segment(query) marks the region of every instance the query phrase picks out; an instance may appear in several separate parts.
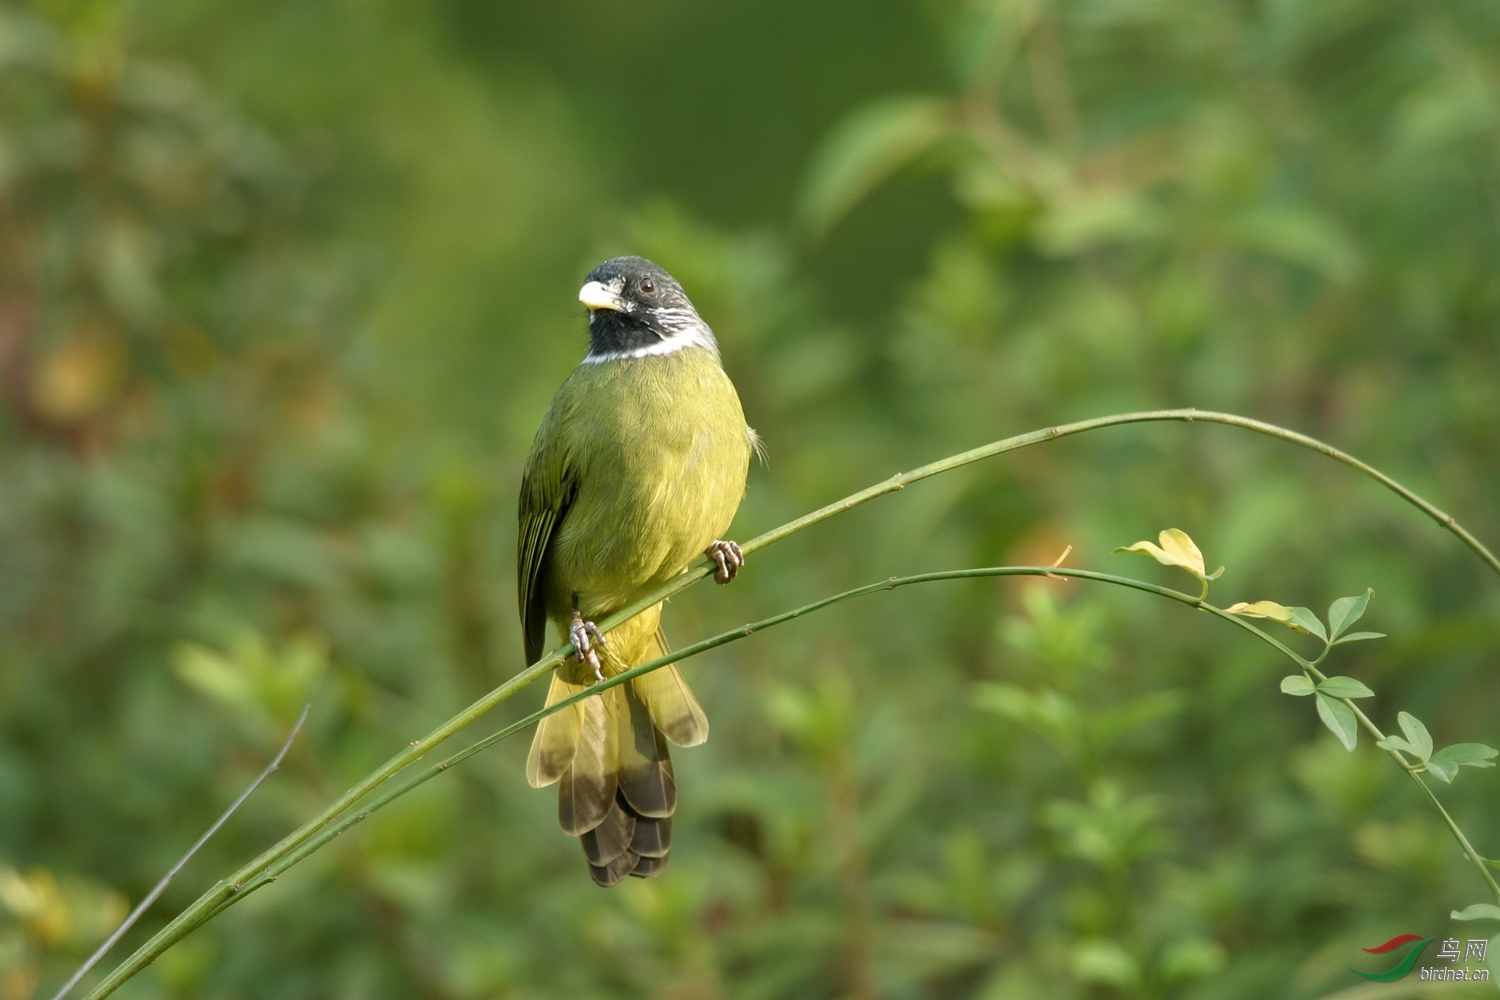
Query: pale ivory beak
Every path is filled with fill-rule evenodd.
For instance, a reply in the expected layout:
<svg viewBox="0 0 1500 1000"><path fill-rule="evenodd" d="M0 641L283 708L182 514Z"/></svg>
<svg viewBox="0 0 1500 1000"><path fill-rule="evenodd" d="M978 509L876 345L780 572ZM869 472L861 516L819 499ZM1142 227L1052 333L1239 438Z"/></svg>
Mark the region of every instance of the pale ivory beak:
<svg viewBox="0 0 1500 1000"><path fill-rule="evenodd" d="M590 281L583 286L579 294L579 300L592 311L602 310L623 311L623 306L617 294L611 291L598 281Z"/></svg>

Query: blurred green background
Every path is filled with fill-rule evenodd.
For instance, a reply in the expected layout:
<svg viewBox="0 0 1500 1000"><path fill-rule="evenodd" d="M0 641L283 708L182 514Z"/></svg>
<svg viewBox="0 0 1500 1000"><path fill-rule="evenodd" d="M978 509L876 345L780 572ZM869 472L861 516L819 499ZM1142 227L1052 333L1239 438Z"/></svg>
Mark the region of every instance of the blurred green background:
<svg viewBox="0 0 1500 1000"><path fill-rule="evenodd" d="M47 995L265 763L306 700L313 717L287 764L182 875L128 945L420 734L522 667L514 588L514 493L535 424L586 345L580 278L608 255L640 252L675 272L718 334L750 419L769 445L733 531L742 540L901 469L1037 426L1128 409L1188 405L1246 413L1319 436L1397 475L1492 543L1500 539L1500 13L1487 1L913 0L880 4L349 0L0 2L0 1000ZM1447 912L1484 898L1483 886L1410 781L1367 743L1350 755L1276 684L1287 665L1232 628L1146 596L1081 584L940 584L865 599L724 648L686 668L714 724L708 745L675 755L682 799L667 874L601 892L555 821L555 796L524 783L525 737L502 744L387 810L170 952L120 996L278 998L1316 997L1353 987L1362 948L1400 933L1479 938ZM1188 587L1188 578L1112 549L1177 525L1228 569L1214 597L1312 605L1375 587L1365 626L1393 637L1340 650L1331 664L1379 691L1367 710L1389 729L1399 708L1422 717L1440 742L1500 740L1500 586L1453 539L1368 481L1309 453L1221 426L1116 429L1022 452L922 484L764 550L732 588L697 587L671 603L666 630L679 643L892 573L1055 559ZM1469 771L1442 794L1481 850L1500 855L1494 773ZM540 685L486 720L485 730L540 705Z"/></svg>

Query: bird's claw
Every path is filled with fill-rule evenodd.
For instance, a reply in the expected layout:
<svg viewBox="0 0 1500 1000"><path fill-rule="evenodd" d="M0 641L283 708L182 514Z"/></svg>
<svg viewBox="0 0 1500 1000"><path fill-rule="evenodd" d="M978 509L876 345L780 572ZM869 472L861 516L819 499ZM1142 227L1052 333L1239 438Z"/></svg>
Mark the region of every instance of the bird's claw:
<svg viewBox="0 0 1500 1000"><path fill-rule="evenodd" d="M577 659L590 667L597 681L603 682L604 678L599 658L593 647L595 643L602 646L607 641L594 622L584 620L579 610L575 609L569 629L569 637L575 649Z"/></svg>
<svg viewBox="0 0 1500 1000"><path fill-rule="evenodd" d="M714 580L719 584L727 584L736 578L739 570L744 564L744 555L740 545L733 541L715 540L704 553L715 565Z"/></svg>

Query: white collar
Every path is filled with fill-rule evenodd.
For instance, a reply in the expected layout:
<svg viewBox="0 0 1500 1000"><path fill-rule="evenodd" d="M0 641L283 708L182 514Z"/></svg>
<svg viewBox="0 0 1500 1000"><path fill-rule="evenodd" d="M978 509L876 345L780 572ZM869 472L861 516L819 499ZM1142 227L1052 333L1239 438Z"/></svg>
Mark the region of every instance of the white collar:
<svg viewBox="0 0 1500 1000"><path fill-rule="evenodd" d="M672 336L638 348L606 352L601 354L590 353L582 360L584 364L669 355L685 348L696 346L709 350L715 358L719 357L717 344L707 326L700 322L685 327Z"/></svg>

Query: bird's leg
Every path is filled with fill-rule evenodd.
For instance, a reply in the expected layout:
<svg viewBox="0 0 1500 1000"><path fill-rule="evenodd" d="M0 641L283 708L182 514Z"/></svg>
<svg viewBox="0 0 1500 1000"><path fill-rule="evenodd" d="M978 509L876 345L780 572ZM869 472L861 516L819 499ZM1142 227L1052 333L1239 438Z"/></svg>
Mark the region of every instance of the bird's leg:
<svg viewBox="0 0 1500 1000"><path fill-rule="evenodd" d="M735 579L745 561L741 547L735 541L716 540L705 550L705 554L716 566L714 578L717 584L726 584Z"/></svg>
<svg viewBox="0 0 1500 1000"><path fill-rule="evenodd" d="M607 641L594 622L584 620L579 607L576 593L573 598L572 620L568 630L570 640L574 646L577 659L591 667L597 681L603 682L604 678L598 656L593 647L594 642L602 646Z"/></svg>

